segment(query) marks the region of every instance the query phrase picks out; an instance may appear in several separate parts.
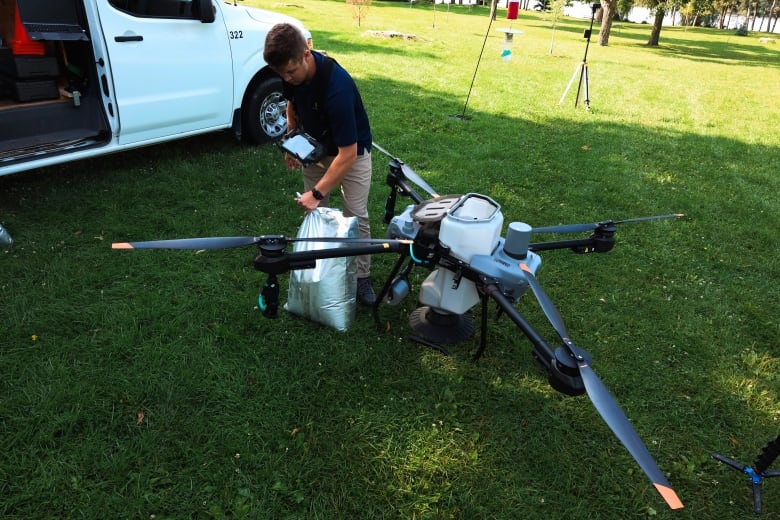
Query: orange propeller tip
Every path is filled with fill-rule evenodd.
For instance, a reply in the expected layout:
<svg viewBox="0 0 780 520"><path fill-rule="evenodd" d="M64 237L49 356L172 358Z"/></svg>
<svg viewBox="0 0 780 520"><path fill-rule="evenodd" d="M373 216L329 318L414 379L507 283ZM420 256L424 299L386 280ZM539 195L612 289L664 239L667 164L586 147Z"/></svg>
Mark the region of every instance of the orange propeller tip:
<svg viewBox="0 0 780 520"><path fill-rule="evenodd" d="M133 246L129 243L112 243L112 249L133 249Z"/></svg>
<svg viewBox="0 0 780 520"><path fill-rule="evenodd" d="M654 485L671 509L680 509L684 507L683 503L681 501L677 495L674 490L667 486L662 485L654 482Z"/></svg>

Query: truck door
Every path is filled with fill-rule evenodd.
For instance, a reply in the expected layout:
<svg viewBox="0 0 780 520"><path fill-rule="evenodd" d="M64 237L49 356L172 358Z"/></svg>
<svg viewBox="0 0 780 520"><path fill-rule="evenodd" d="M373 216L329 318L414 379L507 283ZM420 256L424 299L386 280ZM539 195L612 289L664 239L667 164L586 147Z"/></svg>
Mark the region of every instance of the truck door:
<svg viewBox="0 0 780 520"><path fill-rule="evenodd" d="M197 13L200 2L188 0L97 0L103 35L107 45L116 96L119 121L119 145L159 139L178 134L229 126L232 119L233 74L231 52L224 22L219 8L215 6L215 20L210 23L202 23Z"/></svg>

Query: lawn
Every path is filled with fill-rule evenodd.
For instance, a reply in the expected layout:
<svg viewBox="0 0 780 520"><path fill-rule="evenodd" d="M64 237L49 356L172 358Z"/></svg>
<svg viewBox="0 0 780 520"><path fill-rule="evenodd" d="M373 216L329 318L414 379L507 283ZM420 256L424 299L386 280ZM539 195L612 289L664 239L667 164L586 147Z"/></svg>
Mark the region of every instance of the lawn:
<svg viewBox="0 0 780 520"><path fill-rule="evenodd" d="M532 345L508 319L491 309L486 353L477 363L471 361L480 337L450 347L451 357L410 341L408 318L428 269L412 270L412 294L397 306L380 306L380 328L363 308L348 332L339 332L281 311L277 320L263 318L256 303L265 276L252 268L253 248L206 251L112 251L111 242L210 236L295 234L303 218L291 197L302 188L299 175L287 172L276 146L246 147L228 134L213 134L111 156L0 178L0 220L16 241L0 258L0 511L3 518L300 518L613 519L638 518L736 519L752 517L752 491L747 477L712 459L715 452L749 464L780 431L780 265L777 236L780 231L780 49L728 31L665 26L658 49L645 47L651 26L616 22L607 48L591 43L588 54L590 111L575 103L576 85L562 96L584 56L589 21L521 10L510 61L503 61L505 10L491 24L487 8L374 1L359 24L345 2L253 0L249 3L296 16L312 30L314 41L354 75L367 105L376 142L402 159L441 194L481 193L499 202L505 223L521 221L536 227L680 213L686 218L622 224L609 254L576 255L566 251L543 252L538 280L554 300L574 340L592 354L594 370L614 395L686 507L672 512L584 395L570 398L553 390L531 355ZM373 235L384 238L387 159L376 152L371 199ZM515 306L554 346L556 335L529 292ZM780 481L768 479L763 487L764 518L780 519ZM395 255L375 255L372 270L377 287L394 267ZM407 39L380 36L387 30L409 35ZM479 330L479 307L471 316Z"/></svg>

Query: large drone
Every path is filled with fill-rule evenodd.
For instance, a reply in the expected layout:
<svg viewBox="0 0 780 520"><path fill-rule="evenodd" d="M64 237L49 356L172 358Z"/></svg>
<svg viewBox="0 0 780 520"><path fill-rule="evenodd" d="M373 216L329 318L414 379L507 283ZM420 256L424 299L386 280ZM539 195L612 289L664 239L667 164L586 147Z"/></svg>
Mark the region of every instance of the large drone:
<svg viewBox="0 0 780 520"><path fill-rule="evenodd" d="M622 223L682 217L682 214L661 215L617 221L535 228L521 222L509 223L505 237L500 236L504 220L499 205L489 197L474 193L463 195L440 196L416 173L401 160L374 143L376 149L390 158L387 182L391 189L385 207L384 220L388 227L388 239L334 238L294 238L281 235L265 235L250 237L217 237L114 243L113 249L176 249L195 250L218 249L257 245L254 268L268 275L259 300L262 313L269 318L278 317L279 275L295 270L313 268L320 259L395 252L399 256L373 307L374 320L379 324L378 307L382 302L395 305L410 292L409 273L415 267L424 267L431 271L421 286L419 294L420 305L409 317L410 324L418 335L409 339L448 352L441 344L470 338L474 329L465 314L481 302L481 337L475 360L482 355L486 347L488 305L491 300L516 324L533 345L533 357L546 370L550 385L556 390L571 396L586 393L603 419L640 466L671 509L683 508L682 503L614 398L592 368L590 354L573 342L556 307L535 276L542 263L538 252L559 249L570 249L576 253L600 253L612 250L617 226ZM514 305L529 287L561 341L554 349L531 325ZM531 234L591 232L587 238L531 243ZM333 247L301 251L288 251L290 243L305 241L338 243ZM398 195L408 197L414 202L396 217L395 206ZM431 198L425 199L412 188L410 182L422 188Z"/></svg>

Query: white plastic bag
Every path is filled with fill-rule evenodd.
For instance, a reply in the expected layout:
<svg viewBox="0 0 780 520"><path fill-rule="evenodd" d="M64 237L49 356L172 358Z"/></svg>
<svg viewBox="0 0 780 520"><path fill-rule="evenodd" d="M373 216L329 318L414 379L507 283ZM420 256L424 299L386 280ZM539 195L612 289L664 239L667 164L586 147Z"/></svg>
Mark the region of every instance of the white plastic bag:
<svg viewBox="0 0 780 520"><path fill-rule="evenodd" d="M284 307L287 311L342 331L347 330L354 320L356 309L357 259L353 256L317 260L315 268L292 270L290 276L288 299ZM340 210L332 208L317 208L306 215L296 238L336 237L341 238L354 238L358 236L358 223L356 217L345 217ZM344 247L350 244L330 242L302 241L294 243L293 251L305 251Z"/></svg>

